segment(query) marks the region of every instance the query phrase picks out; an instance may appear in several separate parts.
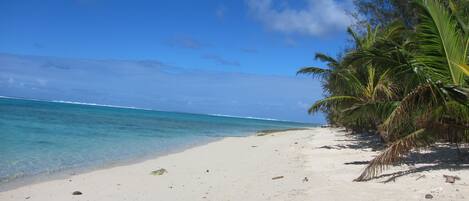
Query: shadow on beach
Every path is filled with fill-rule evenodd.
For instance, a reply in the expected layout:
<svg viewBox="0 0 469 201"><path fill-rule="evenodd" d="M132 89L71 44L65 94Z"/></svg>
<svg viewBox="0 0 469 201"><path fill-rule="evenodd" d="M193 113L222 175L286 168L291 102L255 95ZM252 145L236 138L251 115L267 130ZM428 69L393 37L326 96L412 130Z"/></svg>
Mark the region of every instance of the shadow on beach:
<svg viewBox="0 0 469 201"><path fill-rule="evenodd" d="M339 150L344 149L360 149L358 150L370 149L374 151L382 150L384 148L384 144L382 143L380 138L375 134L369 133L362 133L358 134L354 133L352 134L348 132L345 130L340 130L336 132L345 133L347 139L337 140L336 141L341 143L331 146L323 146L318 148L331 149L335 149Z"/></svg>
<svg viewBox="0 0 469 201"><path fill-rule="evenodd" d="M469 144L459 145L459 151L455 144L443 144L439 143L425 149L418 149L413 151L402 159L399 163L395 164L395 166L403 165L404 164L410 166L409 170L398 171L390 173L382 174L374 178L375 179L388 178L382 182L385 183L393 181L397 178L416 173L435 170L458 170L469 169ZM377 135L366 133L362 134L346 134L347 139L343 140L335 140L339 142L348 142L345 144L339 144L331 146L324 146L319 148L332 149L345 149L366 150L379 151L383 150L385 146ZM346 165L367 165L371 160L364 160L362 161L352 161L343 163ZM340 132L345 132L345 130L341 130Z"/></svg>

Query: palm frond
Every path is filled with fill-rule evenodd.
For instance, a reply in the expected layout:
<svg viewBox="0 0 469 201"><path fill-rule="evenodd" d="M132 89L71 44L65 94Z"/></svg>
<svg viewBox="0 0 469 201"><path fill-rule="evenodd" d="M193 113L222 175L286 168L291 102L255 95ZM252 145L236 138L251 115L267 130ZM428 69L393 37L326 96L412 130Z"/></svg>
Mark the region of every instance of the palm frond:
<svg viewBox="0 0 469 201"><path fill-rule="evenodd" d="M315 54L315 60L318 60L323 62L327 62L328 64L328 66L333 67L337 67L339 64L339 62L335 59L332 57L322 53L320 53L319 52Z"/></svg>
<svg viewBox="0 0 469 201"><path fill-rule="evenodd" d="M433 71L429 69L429 78L441 78L447 75L441 75L448 73L451 78L452 84L461 85L464 80L462 71L452 63L465 64L466 55L464 55L465 49L465 40L457 27L458 25L447 8L437 0L418 0L417 2L425 13L421 17L421 22L417 28L418 32L421 49L422 54L416 59L424 65L424 67L438 69L438 71ZM435 73L439 73L440 75L435 75ZM439 80L445 82L447 80Z"/></svg>
<svg viewBox="0 0 469 201"><path fill-rule="evenodd" d="M467 76L469 76L469 65L465 64L458 64L454 62L452 62L453 64L460 68L461 71Z"/></svg>
<svg viewBox="0 0 469 201"><path fill-rule="evenodd" d="M439 103L444 102L444 99L437 87L435 87L432 83L428 83L419 86L407 95L400 101L399 105L388 117L381 126L382 129L386 130L389 136L389 141L399 137L397 135L402 132L412 129L412 125L413 119L411 119L412 115L416 115L415 111L428 109L435 105Z"/></svg>
<svg viewBox="0 0 469 201"><path fill-rule="evenodd" d="M305 74L313 76L315 78L319 77L320 78L324 78L329 74L331 73L331 70L327 69L325 69L317 67L304 67L297 71L297 75L300 74Z"/></svg>
<svg viewBox="0 0 469 201"><path fill-rule="evenodd" d="M362 47L362 43L361 40L362 40L357 32L356 32L350 27L347 28L347 33L351 36L354 41L355 44L357 48L361 48Z"/></svg>
<svg viewBox="0 0 469 201"><path fill-rule="evenodd" d="M397 161L403 156L408 153L413 149L419 147L427 146L433 142L431 134L424 129L419 129L394 142L376 157L371 161L359 177L353 181L365 181L370 179L376 176L386 169L389 165L393 165Z"/></svg>
<svg viewBox="0 0 469 201"><path fill-rule="evenodd" d="M338 104L339 102L346 101L358 101L360 100L355 97L351 96L331 96L317 101L309 108L308 113L313 113L318 111L323 107L324 107L328 104Z"/></svg>

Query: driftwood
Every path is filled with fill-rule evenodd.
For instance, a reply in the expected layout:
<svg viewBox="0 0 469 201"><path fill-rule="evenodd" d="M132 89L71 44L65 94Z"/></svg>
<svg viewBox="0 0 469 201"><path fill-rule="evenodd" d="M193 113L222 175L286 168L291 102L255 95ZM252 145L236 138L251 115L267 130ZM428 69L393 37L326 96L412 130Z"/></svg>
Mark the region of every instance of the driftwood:
<svg viewBox="0 0 469 201"><path fill-rule="evenodd" d="M284 176L275 176L277 177L273 177L272 180L275 180L284 178Z"/></svg>
<svg viewBox="0 0 469 201"><path fill-rule="evenodd" d="M457 176L444 175L442 176L446 179L446 183L455 183L456 180L460 180L461 179Z"/></svg>

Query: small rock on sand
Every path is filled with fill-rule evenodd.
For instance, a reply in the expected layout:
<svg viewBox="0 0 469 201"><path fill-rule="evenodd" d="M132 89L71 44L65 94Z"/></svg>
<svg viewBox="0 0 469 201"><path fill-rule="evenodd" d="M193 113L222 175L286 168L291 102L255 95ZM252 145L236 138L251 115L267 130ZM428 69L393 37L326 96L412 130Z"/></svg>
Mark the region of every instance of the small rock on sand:
<svg viewBox="0 0 469 201"><path fill-rule="evenodd" d="M425 199L432 199L434 197L430 194L426 194L425 197Z"/></svg>
<svg viewBox="0 0 469 201"><path fill-rule="evenodd" d="M83 193L79 191L75 191L71 194L74 195L82 195Z"/></svg>

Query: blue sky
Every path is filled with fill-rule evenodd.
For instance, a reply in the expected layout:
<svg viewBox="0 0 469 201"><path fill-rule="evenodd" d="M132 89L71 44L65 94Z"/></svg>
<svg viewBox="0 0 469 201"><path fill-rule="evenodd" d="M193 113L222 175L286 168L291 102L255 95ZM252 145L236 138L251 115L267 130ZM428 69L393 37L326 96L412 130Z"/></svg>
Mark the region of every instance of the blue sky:
<svg viewBox="0 0 469 201"><path fill-rule="evenodd" d="M93 101L105 104L117 97L122 100L121 104L147 107L164 110L266 117L302 121L322 121L321 116L309 117L304 107L319 98L321 93L318 82L304 77L296 77L295 72L299 67L307 65L325 65L313 60L314 53L318 51L334 55L346 47L346 28L352 21L344 10L351 8L351 0L343 1L321 0L287 1L252 0L244 1L119 1L93 0L57 1L0 1L0 59L0 95L12 95L30 98L61 99L76 101ZM154 100L165 98L185 102L180 106L166 104ZM71 88L90 92L75 95L71 92L65 97L62 92ZM131 75L142 72L146 75L154 74L156 78L146 77L139 80ZM88 81L86 85L72 84L71 77ZM273 89L284 89L290 97L284 98ZM155 71L140 69L146 65L159 66ZM163 81L174 84L170 87L160 87ZM152 96L148 101L143 101L145 92ZM114 83L103 83L102 80L122 81ZM233 92L224 94L216 90L229 90ZM203 87L209 88L214 92L203 92ZM208 99L212 100L211 107L204 103ZM197 86L190 90L181 90L189 86ZM259 99L267 107L259 107ZM245 86L244 90L235 86ZM157 89L158 93L148 92ZM56 69L62 65L62 71ZM225 80L218 77L230 77ZM137 88L140 93L133 93Z"/></svg>

